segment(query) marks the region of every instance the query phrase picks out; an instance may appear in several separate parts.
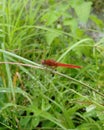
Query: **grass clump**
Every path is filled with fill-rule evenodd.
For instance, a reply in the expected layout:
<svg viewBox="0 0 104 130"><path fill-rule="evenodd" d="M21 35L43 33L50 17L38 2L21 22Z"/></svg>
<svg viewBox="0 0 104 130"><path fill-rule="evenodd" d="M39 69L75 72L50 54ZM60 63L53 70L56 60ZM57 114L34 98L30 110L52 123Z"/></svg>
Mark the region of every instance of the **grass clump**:
<svg viewBox="0 0 104 130"><path fill-rule="evenodd" d="M8 129L12 130L17 129L22 130L31 129L29 130L39 129L72 130L76 129L81 130L86 129L84 130L98 129L102 130L104 127L104 118L102 113L104 112L104 107L103 100L104 96L103 83L103 69L104 63L103 58L104 48L103 44L104 40L102 30L104 27L102 20L98 18L98 17L91 13L91 8L92 2L83 0L79 1L58 1L50 0L52 1L38 0L39 1L34 0L30 1L26 0L7 0L9 1L3 0L0 3L0 10L1 14L0 25L0 91L0 129ZM71 63L82 66L82 69L76 69L58 68L54 69L45 67L40 64L42 59L54 59L60 62Z"/></svg>

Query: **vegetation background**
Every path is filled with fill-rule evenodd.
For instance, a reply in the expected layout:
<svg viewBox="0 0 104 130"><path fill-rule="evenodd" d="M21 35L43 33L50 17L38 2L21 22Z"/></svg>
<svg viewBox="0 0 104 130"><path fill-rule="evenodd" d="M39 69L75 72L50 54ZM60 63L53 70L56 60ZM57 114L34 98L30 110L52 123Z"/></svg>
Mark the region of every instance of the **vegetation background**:
<svg viewBox="0 0 104 130"><path fill-rule="evenodd" d="M104 130L104 58L104 4L103 0L40 0L1 0L0 3L0 130L47 130L45 129L54 130ZM54 70L42 66L40 62L44 59L54 59L57 61L65 63L70 63L82 66L82 69L76 69L58 68Z"/></svg>

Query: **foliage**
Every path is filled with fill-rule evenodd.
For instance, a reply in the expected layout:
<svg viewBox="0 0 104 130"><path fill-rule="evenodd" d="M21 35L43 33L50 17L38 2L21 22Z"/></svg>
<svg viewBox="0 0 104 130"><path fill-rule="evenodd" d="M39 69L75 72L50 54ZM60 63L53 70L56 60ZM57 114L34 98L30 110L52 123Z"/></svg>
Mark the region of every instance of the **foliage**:
<svg viewBox="0 0 104 130"><path fill-rule="evenodd" d="M102 20L96 15L92 11L92 6L93 4L91 0L87 1L83 0L69 0L71 1L64 0L58 1L60 0L37 0L39 1L33 0L1 0L0 5L0 67L0 129L6 130L7 129L13 130L16 129L23 130L44 129L52 129L59 130L57 129L68 130L104 130L104 115L103 117L104 109L103 99L104 92L103 88L104 84L103 78L104 76L103 72L104 64L104 34L103 32L104 28L104 24ZM41 65L41 60L44 59L55 59L61 62L77 64L82 66L83 68L79 70L57 68L56 71L46 68Z"/></svg>

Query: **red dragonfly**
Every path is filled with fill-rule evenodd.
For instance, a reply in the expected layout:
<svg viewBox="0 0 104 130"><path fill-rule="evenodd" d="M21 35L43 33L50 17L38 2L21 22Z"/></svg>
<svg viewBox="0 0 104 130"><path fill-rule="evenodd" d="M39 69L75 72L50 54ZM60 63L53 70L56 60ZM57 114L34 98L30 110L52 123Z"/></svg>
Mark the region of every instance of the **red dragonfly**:
<svg viewBox="0 0 104 130"><path fill-rule="evenodd" d="M83 67L71 64L66 64L58 62L54 61L56 60L50 59L46 59L48 60L44 60L43 59L42 64L45 65L53 67L59 67L72 68L81 68Z"/></svg>

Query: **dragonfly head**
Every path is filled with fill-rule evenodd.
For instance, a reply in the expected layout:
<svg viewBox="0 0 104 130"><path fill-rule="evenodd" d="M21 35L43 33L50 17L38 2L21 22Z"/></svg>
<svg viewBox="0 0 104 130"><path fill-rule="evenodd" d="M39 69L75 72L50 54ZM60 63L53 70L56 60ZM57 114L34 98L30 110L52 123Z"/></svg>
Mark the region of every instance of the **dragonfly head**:
<svg viewBox="0 0 104 130"><path fill-rule="evenodd" d="M42 60L41 64L42 62L43 66L45 64L45 60Z"/></svg>

